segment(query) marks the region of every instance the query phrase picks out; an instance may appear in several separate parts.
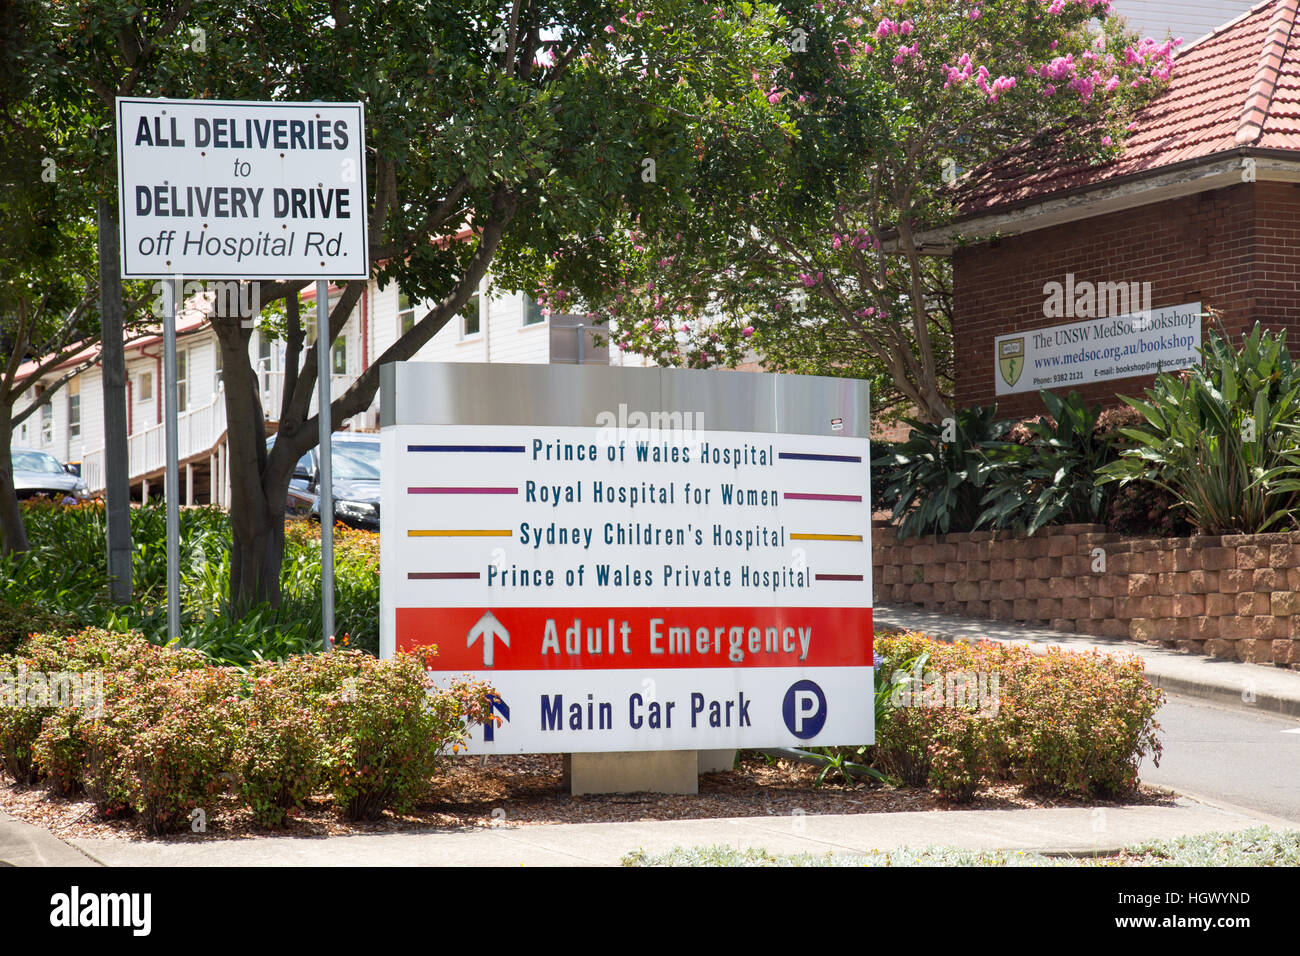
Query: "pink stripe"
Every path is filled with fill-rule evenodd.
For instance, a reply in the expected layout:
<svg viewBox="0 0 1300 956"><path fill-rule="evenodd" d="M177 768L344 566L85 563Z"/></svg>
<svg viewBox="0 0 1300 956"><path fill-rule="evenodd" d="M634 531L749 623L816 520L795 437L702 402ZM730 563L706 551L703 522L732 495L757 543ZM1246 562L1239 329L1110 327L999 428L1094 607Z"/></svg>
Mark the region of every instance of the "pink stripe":
<svg viewBox="0 0 1300 956"><path fill-rule="evenodd" d="M407 493L414 494L518 494L518 488L504 487L409 487Z"/></svg>
<svg viewBox="0 0 1300 956"><path fill-rule="evenodd" d="M784 493L785 499L833 501L862 502L862 496L854 495L821 494L811 493Z"/></svg>

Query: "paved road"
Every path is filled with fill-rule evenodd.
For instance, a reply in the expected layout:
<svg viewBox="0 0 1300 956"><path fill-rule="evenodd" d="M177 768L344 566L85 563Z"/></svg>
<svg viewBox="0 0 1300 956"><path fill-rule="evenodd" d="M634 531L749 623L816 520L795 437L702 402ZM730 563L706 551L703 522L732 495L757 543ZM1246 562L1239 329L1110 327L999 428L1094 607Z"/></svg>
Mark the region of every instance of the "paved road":
<svg viewBox="0 0 1300 956"><path fill-rule="evenodd" d="M1164 753L1159 768L1153 767L1148 757L1139 773L1144 781L1169 787L1184 793L1272 815L1300 824L1300 719L1231 708L1171 693L1159 717L1163 730Z"/></svg>

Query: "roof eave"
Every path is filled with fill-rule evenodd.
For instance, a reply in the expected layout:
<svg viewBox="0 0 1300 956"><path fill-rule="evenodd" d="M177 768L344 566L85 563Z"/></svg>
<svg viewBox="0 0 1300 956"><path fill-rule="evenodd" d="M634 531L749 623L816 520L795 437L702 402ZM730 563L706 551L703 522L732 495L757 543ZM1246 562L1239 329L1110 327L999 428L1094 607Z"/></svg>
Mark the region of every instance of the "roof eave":
<svg viewBox="0 0 1300 956"><path fill-rule="evenodd" d="M1247 157L1255 159L1254 181L1300 182L1300 156L1293 150L1245 146L1108 179L1104 182L1065 189L1047 196L1016 201L956 218L950 225L917 233L918 250L930 255L949 255L961 244L995 237L1019 234L1245 182L1242 160Z"/></svg>

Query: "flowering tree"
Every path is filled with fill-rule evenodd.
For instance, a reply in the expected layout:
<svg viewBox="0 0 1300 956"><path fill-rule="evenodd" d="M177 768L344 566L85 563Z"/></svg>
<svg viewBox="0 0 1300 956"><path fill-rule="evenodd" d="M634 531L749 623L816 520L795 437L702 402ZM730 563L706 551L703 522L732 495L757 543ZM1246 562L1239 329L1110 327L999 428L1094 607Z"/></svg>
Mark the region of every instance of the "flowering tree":
<svg viewBox="0 0 1300 956"><path fill-rule="evenodd" d="M745 131L724 128L694 144L698 162L672 210L648 215L629 202L625 228L572 241L542 267L547 304L609 323L612 340L662 364L695 367L733 365L756 349L775 370L860 375L874 380L878 393L935 420L950 413L950 288L947 263L923 256L916 235L952 218L957 174L1015 147L1055 143L1062 157L1103 163L1119 154L1133 111L1169 78L1175 41L1137 40L1109 10L1109 0L890 0L878 3L816 2L790 4L778 36L789 51L778 67L751 75L754 91L796 128L782 149L747 150Z"/></svg>

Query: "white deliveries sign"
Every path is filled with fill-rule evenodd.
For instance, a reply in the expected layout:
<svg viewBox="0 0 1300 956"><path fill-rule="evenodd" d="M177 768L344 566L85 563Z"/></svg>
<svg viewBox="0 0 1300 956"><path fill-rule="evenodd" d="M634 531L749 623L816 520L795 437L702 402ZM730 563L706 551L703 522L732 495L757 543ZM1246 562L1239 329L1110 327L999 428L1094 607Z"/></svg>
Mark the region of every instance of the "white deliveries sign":
<svg viewBox="0 0 1300 956"><path fill-rule="evenodd" d="M502 726L474 729L474 748L490 752L600 752L859 744L873 741L869 448L867 439L749 432L619 432L589 427L398 424L382 429L382 653L438 645L432 665L443 678L468 673L491 682L501 696Z"/></svg>
<svg viewBox="0 0 1300 956"><path fill-rule="evenodd" d="M361 103L290 103L118 98L117 117L122 274L124 278L164 278L181 275L215 279L366 278L369 273L367 231L363 108Z"/></svg>
<svg viewBox="0 0 1300 956"><path fill-rule="evenodd" d="M1201 339L1201 306L1199 302L1121 316L1100 318L999 336L995 339L995 383L997 395L1081 385L1093 382L1179 370L1198 364Z"/></svg>

